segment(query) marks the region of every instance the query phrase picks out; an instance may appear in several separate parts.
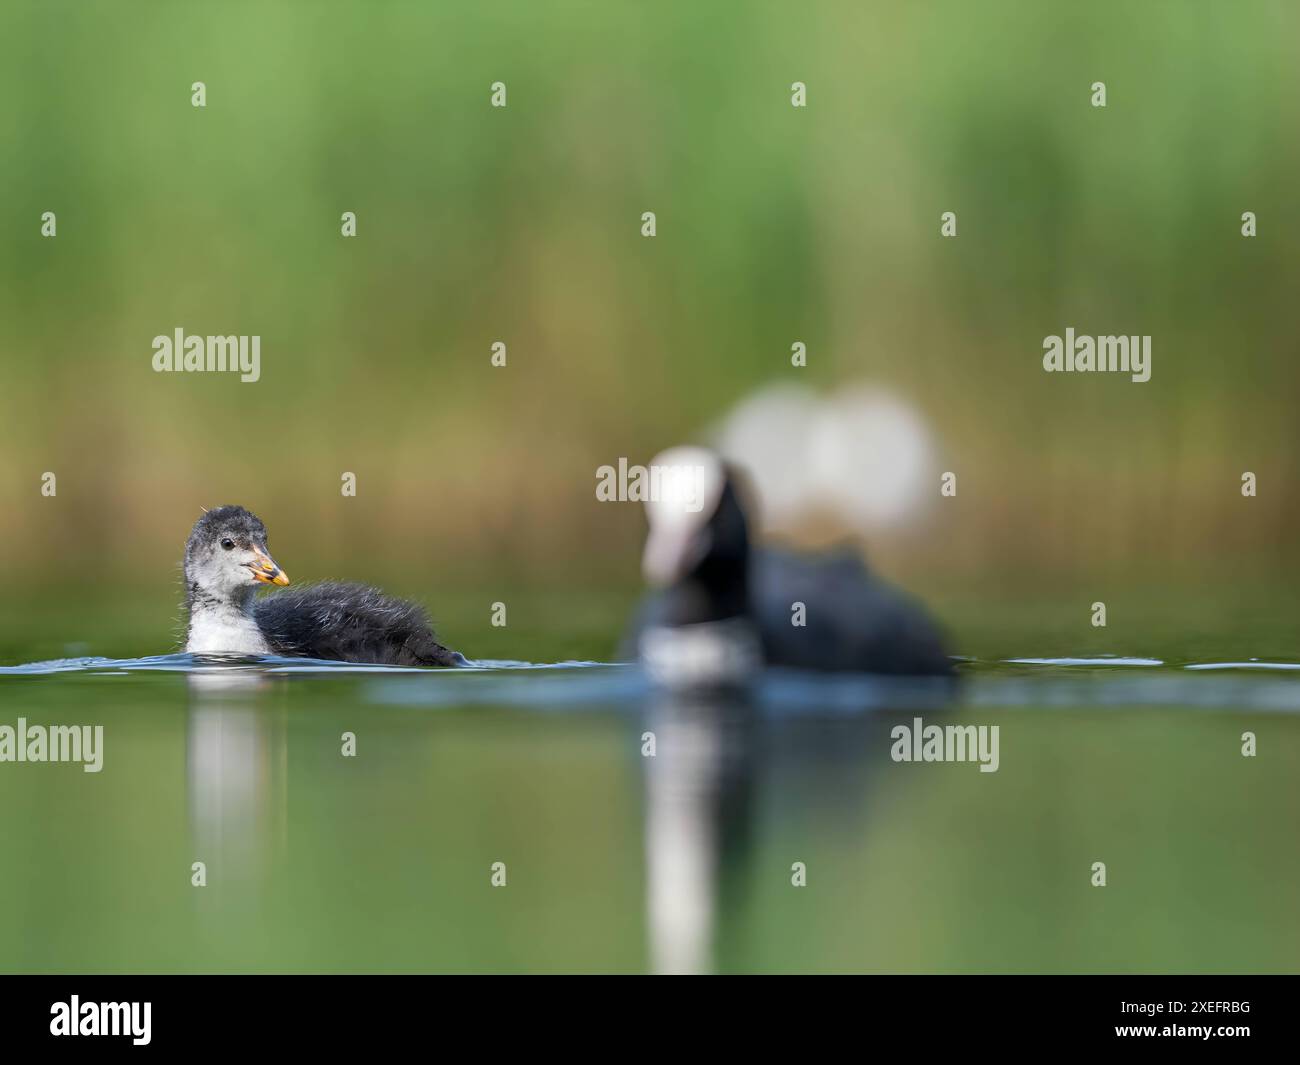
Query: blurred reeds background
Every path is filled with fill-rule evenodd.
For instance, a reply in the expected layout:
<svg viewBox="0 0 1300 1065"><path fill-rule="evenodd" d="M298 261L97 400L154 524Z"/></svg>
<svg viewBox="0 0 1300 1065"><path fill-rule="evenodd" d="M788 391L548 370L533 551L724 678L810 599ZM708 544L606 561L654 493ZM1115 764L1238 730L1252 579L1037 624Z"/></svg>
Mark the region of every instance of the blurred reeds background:
<svg viewBox="0 0 1300 1065"><path fill-rule="evenodd" d="M789 381L826 389L866 380L900 394L927 418L960 494L869 546L879 568L923 593L952 626L956 651L1296 654L1297 402L1300 391L1295 299L1300 278L1299 11L1291 3L898 4L661 3L5 3L0 9L0 575L5 592L0 652L56 655L79 640L108 655L166 651L175 634L179 550L200 507L240 501L266 518L275 552L292 577L374 579L433 604L438 621L472 653L606 656L639 583L640 508L596 503L595 469L691 438L760 386ZM1066 329L1153 336L1153 379L1043 373L1042 338ZM175 330L262 336L262 378L152 372L151 339ZM509 631L487 626L493 600L516 604ZM1094 599L1111 605L1110 631L1087 626ZM958 238L940 239L940 213L958 213ZM507 83L508 108L489 107L489 85ZM57 212L58 238L41 238L41 212ZM341 212L357 212L358 237L340 237ZM791 82L807 82L808 107L790 106ZM1258 474L1258 498L1241 497L1241 472ZM641 212L657 212L658 236L640 236ZM1241 212L1256 212L1260 235L1242 238ZM790 367L793 341L808 344L808 367ZM357 498L339 495L342 472L358 475ZM190 106L192 82L207 84L207 108ZM1096 80L1107 83L1108 107L1088 104ZM508 344L508 367L489 365L496 340ZM57 473L58 497L41 497L43 472Z"/></svg>

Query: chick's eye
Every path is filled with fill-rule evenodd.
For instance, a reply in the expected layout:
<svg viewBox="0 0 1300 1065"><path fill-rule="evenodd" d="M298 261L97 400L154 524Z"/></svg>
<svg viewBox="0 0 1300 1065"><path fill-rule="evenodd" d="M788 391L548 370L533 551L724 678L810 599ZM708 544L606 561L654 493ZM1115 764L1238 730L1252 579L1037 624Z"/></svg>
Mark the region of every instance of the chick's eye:
<svg viewBox="0 0 1300 1065"><path fill-rule="evenodd" d="M222 548L228 551L233 549L235 545L233 540L229 538L223 538L220 542Z"/></svg>

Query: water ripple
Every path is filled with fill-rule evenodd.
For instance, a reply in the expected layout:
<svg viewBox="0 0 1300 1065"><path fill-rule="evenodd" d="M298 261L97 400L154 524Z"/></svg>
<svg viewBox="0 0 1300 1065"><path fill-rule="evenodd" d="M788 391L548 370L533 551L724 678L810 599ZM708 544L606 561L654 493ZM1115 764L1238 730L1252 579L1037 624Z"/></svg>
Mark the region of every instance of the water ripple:
<svg viewBox="0 0 1300 1065"><path fill-rule="evenodd" d="M905 679L857 674L820 674L772 669L757 677L745 696L766 713L840 715L872 710L960 709L1169 708L1300 712L1300 684L1293 679L1300 663L1250 660L1170 663L1156 658L1111 655L1087 657L959 659L957 683L932 678ZM586 661L539 663L511 660L480 660L455 668L415 668L269 656L261 658L170 654L130 659L77 657L0 668L0 675L29 677L76 675L86 677L184 675L199 689L243 682L262 687L278 677L309 683L350 678L364 682L361 697L373 703L417 707L502 706L555 711L637 709L662 696L635 665Z"/></svg>

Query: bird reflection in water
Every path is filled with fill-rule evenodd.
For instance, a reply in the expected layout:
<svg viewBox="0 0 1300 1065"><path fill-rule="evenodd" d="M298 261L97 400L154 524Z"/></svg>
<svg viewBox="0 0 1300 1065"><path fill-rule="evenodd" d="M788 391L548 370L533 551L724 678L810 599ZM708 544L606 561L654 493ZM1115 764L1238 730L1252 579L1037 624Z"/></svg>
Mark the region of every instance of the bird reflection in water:
<svg viewBox="0 0 1300 1065"><path fill-rule="evenodd" d="M207 883L199 904L219 905L221 909L256 910L263 902L274 856L283 853L286 835L287 785L287 747L283 719L260 708L254 697L269 685L268 678L256 671L217 666L188 674L187 785L193 861L204 863Z"/></svg>
<svg viewBox="0 0 1300 1065"><path fill-rule="evenodd" d="M646 829L649 944L653 970L667 975L712 972L725 918L747 878L755 770L755 714L744 691L719 689L703 691L667 691L659 693L650 705L646 728L654 734L655 756L646 760Z"/></svg>

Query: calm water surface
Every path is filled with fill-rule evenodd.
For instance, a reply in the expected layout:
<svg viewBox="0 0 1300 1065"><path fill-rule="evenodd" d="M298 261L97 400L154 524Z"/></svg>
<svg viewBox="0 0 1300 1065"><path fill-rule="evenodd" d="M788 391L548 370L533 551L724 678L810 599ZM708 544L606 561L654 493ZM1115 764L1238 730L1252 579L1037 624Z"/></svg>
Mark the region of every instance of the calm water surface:
<svg viewBox="0 0 1300 1065"><path fill-rule="evenodd" d="M629 665L486 662L471 670L402 670L280 659L210 662L174 655L128 660L79 658L0 669L0 723L103 725L103 771L89 774L76 764L0 763L0 968L11 971L841 970L930 971L1293 971L1300 966L1300 847L1300 671L1296 663L1105 658L963 661L960 688L889 684L875 678L768 675L745 698L656 694ZM999 767L893 761L891 728L921 722L999 726ZM1106 862L1107 886L1090 885L1095 861ZM1242 757L1243 732L1255 733L1258 755ZM206 865L206 887L191 885L197 861ZM791 886L796 862L806 870L806 887ZM505 887L491 885L496 862L504 863Z"/></svg>

